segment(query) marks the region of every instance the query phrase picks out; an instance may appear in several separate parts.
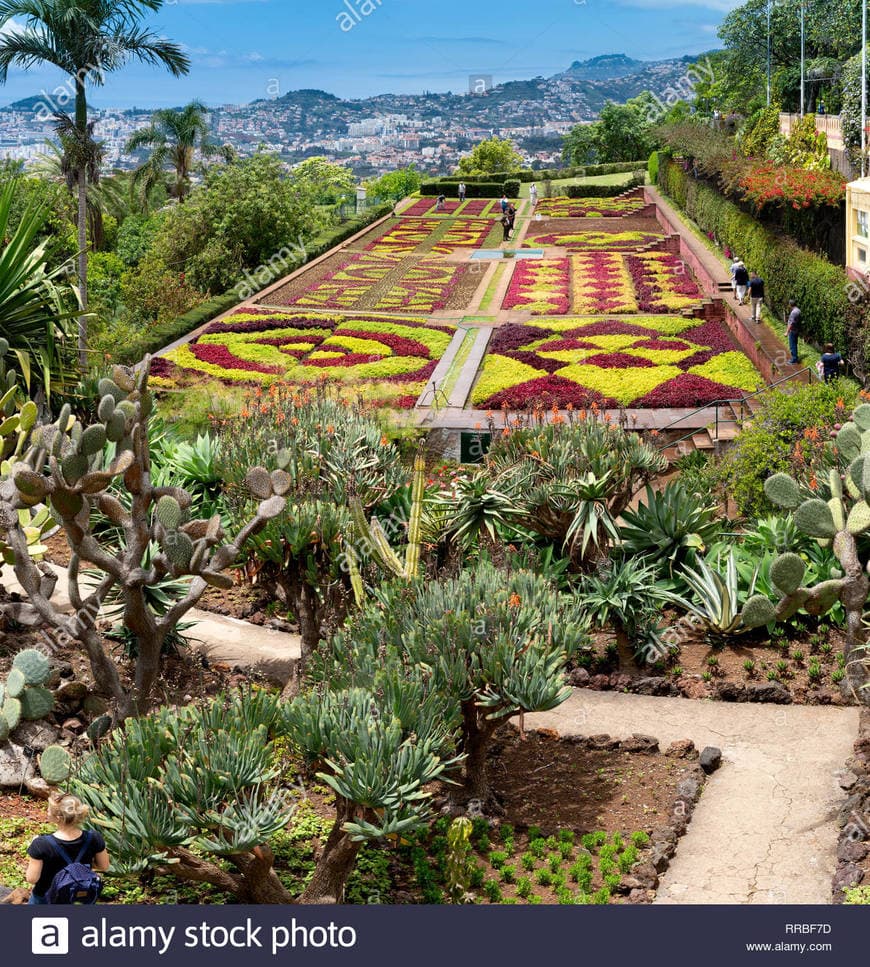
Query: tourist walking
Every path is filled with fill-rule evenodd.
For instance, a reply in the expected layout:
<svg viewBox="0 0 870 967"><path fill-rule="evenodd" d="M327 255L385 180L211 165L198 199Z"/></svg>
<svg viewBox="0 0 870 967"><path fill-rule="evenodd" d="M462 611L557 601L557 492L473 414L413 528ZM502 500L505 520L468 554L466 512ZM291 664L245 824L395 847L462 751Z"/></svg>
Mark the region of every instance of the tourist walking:
<svg viewBox="0 0 870 967"><path fill-rule="evenodd" d="M466 199L467 188L464 182L460 182L458 188L458 196L460 203L464 203Z"/></svg>
<svg viewBox="0 0 870 967"><path fill-rule="evenodd" d="M103 835L94 830L84 831L82 827L89 814L89 807L74 796L54 793L48 802L48 819L57 827L54 833L35 837L28 849L29 862L25 875L26 881L33 886L29 905L96 903L102 884L97 874L109 870L110 860Z"/></svg>
<svg viewBox="0 0 870 967"><path fill-rule="evenodd" d="M800 309L794 299L790 299L788 304L789 308L786 331L788 339L789 348L791 353L791 364L796 365L799 363L798 348L798 339L802 330L802 314Z"/></svg>
<svg viewBox="0 0 870 967"><path fill-rule="evenodd" d="M757 323L761 323L761 314L765 293L763 281L756 272L752 272L749 282L749 291L753 322Z"/></svg>
<svg viewBox="0 0 870 967"><path fill-rule="evenodd" d="M507 214L507 210L509 205L509 201L506 195L503 195L500 202L501 206L502 214L505 215Z"/></svg>
<svg viewBox="0 0 870 967"><path fill-rule="evenodd" d="M743 264L737 255L732 255L732 263L730 267L730 271L732 292L736 299L736 283L735 276L736 270L739 265Z"/></svg>
<svg viewBox="0 0 870 967"><path fill-rule="evenodd" d="M438 196L436 206L436 211L443 211L445 206L446 201L446 197L443 193Z"/></svg>
<svg viewBox="0 0 870 967"><path fill-rule="evenodd" d="M735 296L737 300L738 304L742 305L745 300L750 279L748 270L742 261L738 261L734 269Z"/></svg>
<svg viewBox="0 0 870 967"><path fill-rule="evenodd" d="M538 189L536 183L531 183L529 191L532 209L534 209L537 207L538 199Z"/></svg>
<svg viewBox="0 0 870 967"><path fill-rule="evenodd" d="M506 214L509 220L511 233L513 232L515 227L515 222L517 213L517 209L513 204L509 204L507 209Z"/></svg>
<svg viewBox="0 0 870 967"><path fill-rule="evenodd" d="M845 367L845 361L841 353L837 352L834 345L828 342L825 346L825 351L822 355L820 360L822 371L821 375L825 382L829 383L838 378Z"/></svg>

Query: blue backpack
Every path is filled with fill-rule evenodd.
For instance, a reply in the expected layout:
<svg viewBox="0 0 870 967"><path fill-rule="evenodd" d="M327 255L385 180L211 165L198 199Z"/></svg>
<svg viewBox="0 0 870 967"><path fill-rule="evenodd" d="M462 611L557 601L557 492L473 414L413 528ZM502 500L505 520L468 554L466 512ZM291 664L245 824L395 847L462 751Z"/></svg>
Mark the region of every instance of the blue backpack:
<svg viewBox="0 0 870 967"><path fill-rule="evenodd" d="M53 837L47 837L56 853L66 864L55 876L46 895L47 903L64 905L77 904L91 905L96 903L102 890L102 880L90 867L82 862L92 843L91 831L86 831L77 857L73 860L65 848Z"/></svg>

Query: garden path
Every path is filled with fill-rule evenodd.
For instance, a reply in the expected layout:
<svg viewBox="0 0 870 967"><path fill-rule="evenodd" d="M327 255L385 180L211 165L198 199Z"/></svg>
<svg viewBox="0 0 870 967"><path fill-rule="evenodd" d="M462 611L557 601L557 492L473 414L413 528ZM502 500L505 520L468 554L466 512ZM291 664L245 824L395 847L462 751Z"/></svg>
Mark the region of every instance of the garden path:
<svg viewBox="0 0 870 967"><path fill-rule="evenodd" d="M640 732L658 737L663 749L673 741L691 738L699 749L712 744L723 751L723 765L708 784L668 871L661 878L656 903L673 904L830 904L838 831L835 820L837 805L844 795L837 782L858 733L859 710L855 708L737 704L578 690L562 706L551 712L527 716L527 727L552 729L566 735L607 733L619 738Z"/></svg>

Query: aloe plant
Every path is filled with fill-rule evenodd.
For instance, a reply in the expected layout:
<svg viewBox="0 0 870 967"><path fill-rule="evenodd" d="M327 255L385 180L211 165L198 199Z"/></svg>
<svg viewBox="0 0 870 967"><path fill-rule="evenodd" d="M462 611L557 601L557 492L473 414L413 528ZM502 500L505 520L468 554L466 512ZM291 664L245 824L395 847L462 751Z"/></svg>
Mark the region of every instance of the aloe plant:
<svg viewBox="0 0 870 967"><path fill-rule="evenodd" d="M751 627L744 622L741 610L741 596L739 576L734 553L730 552L726 558L724 573L712 567L703 559L699 560L695 569L685 564L680 575L691 591L691 597L687 599L676 595L670 597L701 622L707 633L714 638L735 636L749 631ZM755 582L754 578L748 592L750 596L755 592Z"/></svg>

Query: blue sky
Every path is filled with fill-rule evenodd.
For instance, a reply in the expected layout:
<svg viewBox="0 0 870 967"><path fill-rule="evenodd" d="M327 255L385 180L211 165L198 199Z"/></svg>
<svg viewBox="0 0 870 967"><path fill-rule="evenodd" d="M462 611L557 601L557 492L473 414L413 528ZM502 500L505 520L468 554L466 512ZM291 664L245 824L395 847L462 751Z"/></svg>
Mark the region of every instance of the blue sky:
<svg viewBox="0 0 870 967"><path fill-rule="evenodd" d="M189 0L174 0L147 21L151 26L185 46L194 62L190 76L179 81L152 69L132 65L110 79L107 89L93 93L93 102L102 106L170 106L198 97L213 105L245 102L303 87L321 88L344 97L362 97L385 92L466 91L470 74L489 74L498 82L558 73L576 59L586 59L604 53L624 53L645 61L697 53L717 46L716 29L725 13L739 4L736 0L481 0ZM53 87L61 78L51 71L35 71L28 76L14 70L0 96L0 105ZM349 30L342 30L339 16L349 5L358 11L366 1L375 9Z"/></svg>

